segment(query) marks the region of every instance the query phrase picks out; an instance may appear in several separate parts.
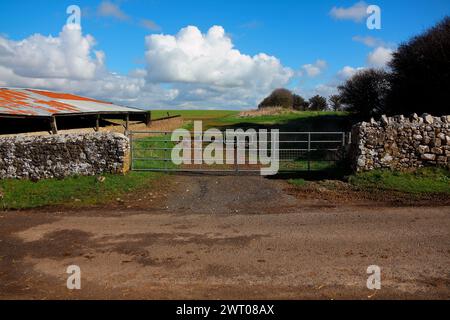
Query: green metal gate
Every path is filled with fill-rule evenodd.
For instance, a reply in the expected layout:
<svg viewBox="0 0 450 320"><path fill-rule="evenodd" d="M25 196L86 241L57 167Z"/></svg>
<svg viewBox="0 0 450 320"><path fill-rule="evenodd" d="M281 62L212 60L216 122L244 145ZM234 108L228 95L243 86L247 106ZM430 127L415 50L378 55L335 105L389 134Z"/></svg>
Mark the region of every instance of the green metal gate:
<svg viewBox="0 0 450 320"><path fill-rule="evenodd" d="M279 148L275 150L279 151L279 172L312 171L325 169L333 166L345 156L345 147L351 140L350 133L342 132L279 132ZM205 164L175 165L171 157L172 150L176 143L171 139L172 131L130 131L129 135L131 146L131 170L136 171L190 172L259 172L262 166L246 163L240 164L236 155L233 163L209 165ZM248 155L250 143L246 142L243 146L236 145L236 153L239 148L245 148L244 153ZM204 142L201 149L203 149L211 142ZM195 152L192 145L189 152ZM221 141L226 149L226 141ZM267 152L271 152L269 143Z"/></svg>

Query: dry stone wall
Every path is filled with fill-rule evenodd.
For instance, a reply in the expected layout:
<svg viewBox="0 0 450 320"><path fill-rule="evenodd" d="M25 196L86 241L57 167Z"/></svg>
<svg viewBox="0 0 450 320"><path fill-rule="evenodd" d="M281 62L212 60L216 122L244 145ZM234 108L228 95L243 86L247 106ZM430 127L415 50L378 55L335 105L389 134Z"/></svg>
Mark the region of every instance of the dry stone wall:
<svg viewBox="0 0 450 320"><path fill-rule="evenodd" d="M0 179L26 179L37 180L51 178L62 178L77 175L93 175L105 173L120 173L127 170L129 151L129 143L128 138L121 134L115 133L92 133L88 134L75 134L44 136L23 136L0 138Z"/></svg>
<svg viewBox="0 0 450 320"><path fill-rule="evenodd" d="M450 116L434 117L427 114L420 116L415 114L410 117L399 116L391 117L382 116L379 122L373 119L369 122L363 122L354 126L352 132L352 155L354 166L357 171L364 171L385 168L400 170L405 170L423 167L424 166L440 166L450 168Z"/></svg>

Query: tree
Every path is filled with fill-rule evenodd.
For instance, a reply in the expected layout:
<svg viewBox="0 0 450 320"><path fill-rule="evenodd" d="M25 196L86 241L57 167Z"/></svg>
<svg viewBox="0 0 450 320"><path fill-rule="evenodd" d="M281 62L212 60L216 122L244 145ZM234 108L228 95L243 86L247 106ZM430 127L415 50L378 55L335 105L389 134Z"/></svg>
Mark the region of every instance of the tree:
<svg viewBox="0 0 450 320"><path fill-rule="evenodd" d="M267 98L266 98L259 104L258 108L275 107L292 108L294 103L294 100L292 92L286 89L282 88L274 90Z"/></svg>
<svg viewBox="0 0 450 320"><path fill-rule="evenodd" d="M309 109L315 111L321 111L326 109L327 107L327 99L319 95L317 95L309 99Z"/></svg>
<svg viewBox="0 0 450 320"><path fill-rule="evenodd" d="M450 17L448 16L434 27L422 34L413 38L409 42L402 44L394 54L390 64L392 71L392 89L388 100L391 113L400 114L421 113L425 112L437 115L448 114L450 109L448 105L450 98Z"/></svg>
<svg viewBox="0 0 450 320"><path fill-rule="evenodd" d="M368 69L357 72L354 76L349 79L342 85L338 87L341 103L345 104L347 110L358 114L364 118L368 118L380 115L386 112L386 99L390 89L390 80L389 75L385 70L369 69Z"/></svg>
<svg viewBox="0 0 450 320"><path fill-rule="evenodd" d="M296 94L293 94L293 109L298 110L306 110L309 104L308 103L304 98Z"/></svg>
<svg viewBox="0 0 450 320"><path fill-rule="evenodd" d="M331 108L335 111L341 111L343 106L342 107L341 97L338 95L332 95L329 97L329 101Z"/></svg>

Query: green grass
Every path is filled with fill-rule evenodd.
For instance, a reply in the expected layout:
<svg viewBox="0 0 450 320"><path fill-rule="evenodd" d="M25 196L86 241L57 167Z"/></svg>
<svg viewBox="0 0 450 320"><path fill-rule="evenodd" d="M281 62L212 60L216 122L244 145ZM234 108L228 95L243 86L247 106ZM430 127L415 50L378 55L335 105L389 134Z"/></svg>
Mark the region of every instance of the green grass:
<svg viewBox="0 0 450 320"><path fill-rule="evenodd" d="M348 114L344 112L324 111L293 111L275 115L270 115L247 117L239 117L238 114L232 114L218 119L214 119L216 123L224 125L236 124L240 123L263 124L269 125L278 124L282 124L286 122L297 120L327 116L347 116Z"/></svg>
<svg viewBox="0 0 450 320"><path fill-rule="evenodd" d="M152 119L158 119L163 118L168 116L173 116L178 115L182 116L184 120L200 120L220 118L230 116L237 115L240 111L226 110L152 110Z"/></svg>
<svg viewBox="0 0 450 320"><path fill-rule="evenodd" d="M349 178L349 182L356 187L365 188L375 188L387 190L392 190L415 194L426 193L446 193L450 194L450 171L448 170L435 168L423 168L413 172L401 172L385 170L378 170L356 174Z"/></svg>
<svg viewBox="0 0 450 320"><path fill-rule="evenodd" d="M292 179L288 180L289 183L293 185L298 187L302 187L306 185L307 183L307 181L303 179L299 178L297 179Z"/></svg>
<svg viewBox="0 0 450 320"><path fill-rule="evenodd" d="M240 123L266 125L281 124L291 121L317 118L329 116L347 117L348 113L344 112L326 111L295 111L287 112L275 115L270 115L246 117L239 117L239 111L227 110L152 110L152 118L157 119L167 117L168 113L170 116L181 115L185 121L200 120L204 121L206 127L235 125Z"/></svg>
<svg viewBox="0 0 450 320"><path fill-rule="evenodd" d="M171 135L161 135L157 136L143 137L141 138L137 137L133 139L133 169L137 170L142 169L172 169L177 166L171 161L171 150L166 150L166 149L175 147L175 142L167 141L171 139ZM169 161L165 161L164 159L169 159Z"/></svg>
<svg viewBox="0 0 450 320"><path fill-rule="evenodd" d="M148 187L161 174L150 172L131 172L125 175L116 175L108 174L103 176L107 179L100 183L96 177L73 177L60 180L54 179L42 180L37 182L33 182L26 180L0 180L0 209L20 209L33 208L54 205L80 206L99 204L108 202L131 192Z"/></svg>
<svg viewBox="0 0 450 320"><path fill-rule="evenodd" d="M283 162L282 160L280 163L280 171L286 171L293 170L291 171L304 170L304 171L308 170L308 161L306 160L297 160L295 161ZM311 160L310 162L309 169L313 171L331 170L335 168L336 167L336 163L331 161Z"/></svg>

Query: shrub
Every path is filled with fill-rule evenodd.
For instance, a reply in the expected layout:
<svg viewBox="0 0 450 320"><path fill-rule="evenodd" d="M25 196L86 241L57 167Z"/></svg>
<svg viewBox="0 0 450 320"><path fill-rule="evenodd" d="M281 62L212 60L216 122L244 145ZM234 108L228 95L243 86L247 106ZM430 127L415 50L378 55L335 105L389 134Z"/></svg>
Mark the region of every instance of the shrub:
<svg viewBox="0 0 450 320"><path fill-rule="evenodd" d="M338 88L342 103L345 104L345 109L351 112L353 112L364 118L381 115L387 111L386 101L390 88L390 78L388 73L384 70L368 69L358 72Z"/></svg>
<svg viewBox="0 0 450 320"><path fill-rule="evenodd" d="M309 99L309 110L317 111L321 111L326 109L327 107L327 99L321 96L317 95Z"/></svg>
<svg viewBox="0 0 450 320"><path fill-rule="evenodd" d="M293 94L293 109L298 110L306 110L309 104L304 98L296 94Z"/></svg>
<svg viewBox="0 0 450 320"><path fill-rule="evenodd" d="M292 92L286 89L281 88L275 90L266 98L259 104L258 108L275 107L292 108L294 103L294 100Z"/></svg>
<svg viewBox="0 0 450 320"><path fill-rule="evenodd" d="M447 17L434 27L422 34L413 38L409 42L402 44L394 54L390 66L392 70L392 90L389 96L389 102L391 113L402 114L400 113L409 114L414 112L421 113L425 112L437 115L448 114L449 110L450 90L450 17Z"/></svg>
<svg viewBox="0 0 450 320"><path fill-rule="evenodd" d="M335 111L340 111L343 109L342 100L340 96L338 95L331 95L329 98L329 103L331 108Z"/></svg>

